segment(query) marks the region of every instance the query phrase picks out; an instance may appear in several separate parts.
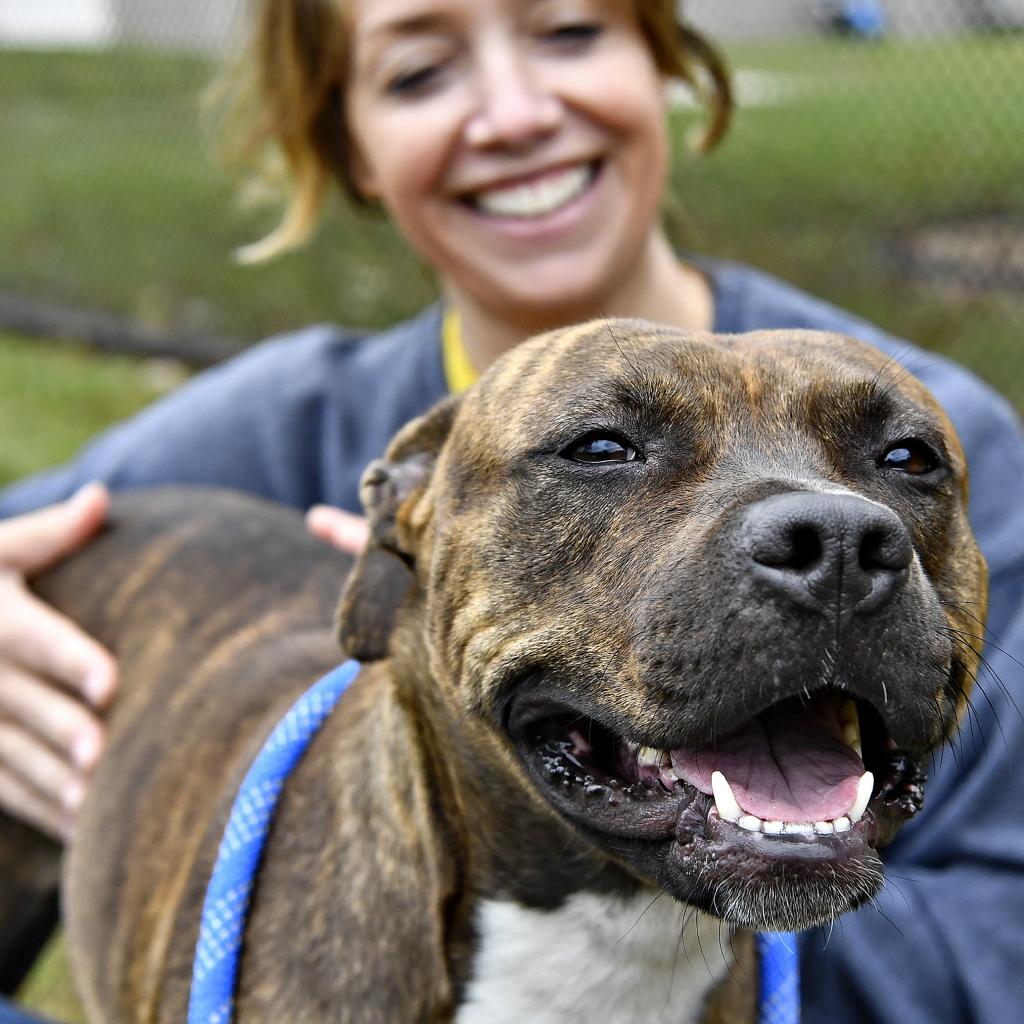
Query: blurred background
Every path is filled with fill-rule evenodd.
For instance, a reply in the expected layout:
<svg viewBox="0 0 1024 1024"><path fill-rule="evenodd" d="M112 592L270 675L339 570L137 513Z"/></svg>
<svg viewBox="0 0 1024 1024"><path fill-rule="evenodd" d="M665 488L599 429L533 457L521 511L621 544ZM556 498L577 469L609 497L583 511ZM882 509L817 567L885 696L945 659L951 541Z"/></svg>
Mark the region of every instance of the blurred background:
<svg viewBox="0 0 1024 1024"><path fill-rule="evenodd" d="M322 231L307 249L254 269L233 262L232 250L263 235L275 222L276 208L244 208L199 124L200 98L219 59L236 45L245 10L237 0L0 0L0 483L70 455L85 438L183 380L187 374L271 333L325 320L377 328L415 312L435 294L429 275L380 218L334 202ZM683 140L697 113L681 92L672 115L678 140L666 213L674 241L683 249L748 261L970 367L1024 407L1024 0L860 0L689 0L685 13L721 44L735 73L739 110L725 145L707 159L689 154ZM67 1021L78 1018L56 954L30 984L29 999Z"/></svg>

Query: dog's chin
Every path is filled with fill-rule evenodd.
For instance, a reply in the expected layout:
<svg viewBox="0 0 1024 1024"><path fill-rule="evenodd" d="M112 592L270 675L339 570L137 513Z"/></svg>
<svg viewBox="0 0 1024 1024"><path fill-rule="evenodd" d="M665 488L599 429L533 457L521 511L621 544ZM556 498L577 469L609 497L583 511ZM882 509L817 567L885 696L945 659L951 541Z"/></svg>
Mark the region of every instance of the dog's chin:
<svg viewBox="0 0 1024 1024"><path fill-rule="evenodd" d="M821 690L807 698L792 698L762 710L756 717L708 748L655 750L632 737L618 735L595 718L559 700L523 701L513 709L507 726L530 778L543 797L601 848L678 899L716 915L732 924L754 930L797 930L824 923L870 900L883 882L877 851L922 804L924 773L920 758L897 748L876 708L841 692Z"/></svg>

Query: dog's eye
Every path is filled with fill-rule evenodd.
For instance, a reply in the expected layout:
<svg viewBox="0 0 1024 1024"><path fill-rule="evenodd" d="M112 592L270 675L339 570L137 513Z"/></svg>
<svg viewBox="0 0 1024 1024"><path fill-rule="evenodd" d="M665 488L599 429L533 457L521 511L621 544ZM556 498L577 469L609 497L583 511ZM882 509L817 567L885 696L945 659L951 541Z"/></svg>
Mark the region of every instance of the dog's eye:
<svg viewBox="0 0 1024 1024"><path fill-rule="evenodd" d="M941 459L927 443L917 439L911 438L898 441L886 448L879 462L880 467L916 476L928 474L941 466Z"/></svg>
<svg viewBox="0 0 1024 1024"><path fill-rule="evenodd" d="M577 462L592 463L629 462L638 459L637 451L629 440L615 433L595 431L587 434L573 442L562 451L562 456Z"/></svg>

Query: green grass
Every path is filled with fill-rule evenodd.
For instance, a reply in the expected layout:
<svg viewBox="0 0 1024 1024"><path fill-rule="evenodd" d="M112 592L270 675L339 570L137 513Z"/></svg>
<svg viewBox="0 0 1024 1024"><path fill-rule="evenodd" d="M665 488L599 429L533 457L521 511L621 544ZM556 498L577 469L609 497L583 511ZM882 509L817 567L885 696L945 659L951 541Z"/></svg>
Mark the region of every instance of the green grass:
<svg viewBox="0 0 1024 1024"><path fill-rule="evenodd" d="M180 371L161 363L123 358L100 358L85 351L38 340L22 339L0 332L0 425L0 484L70 457L85 441L112 422L124 418L158 396L181 377Z"/></svg>
<svg viewBox="0 0 1024 1024"><path fill-rule="evenodd" d="M88 1024L86 1016L71 981L67 949L62 934L58 934L45 950L19 994L19 1001L24 1005L61 1024Z"/></svg>
<svg viewBox="0 0 1024 1024"><path fill-rule="evenodd" d="M747 51L738 58L742 66L793 74L794 98L782 105L740 111L728 144L704 164L676 162L673 193L696 212L690 224L695 248L742 256L922 344L954 356L1005 389L1019 406L1024 405L1024 365L1018 341L1024 322L1024 298L1003 293L963 295L918 286L900 276L892 261L890 241L925 224L991 213L1017 217L1024 231L1024 43L1020 39L994 38L966 42L870 47L837 43Z"/></svg>

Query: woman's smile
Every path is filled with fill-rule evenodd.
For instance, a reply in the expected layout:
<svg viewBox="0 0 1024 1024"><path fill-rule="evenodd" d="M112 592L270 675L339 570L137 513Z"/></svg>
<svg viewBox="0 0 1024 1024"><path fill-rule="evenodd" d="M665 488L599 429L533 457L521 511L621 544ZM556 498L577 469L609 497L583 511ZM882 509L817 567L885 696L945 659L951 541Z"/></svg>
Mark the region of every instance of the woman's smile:
<svg viewBox="0 0 1024 1024"><path fill-rule="evenodd" d="M593 160L541 171L470 192L463 197L464 202L479 213L492 218L506 218L518 221L534 221L543 219L565 208L590 190L600 170L600 162Z"/></svg>

